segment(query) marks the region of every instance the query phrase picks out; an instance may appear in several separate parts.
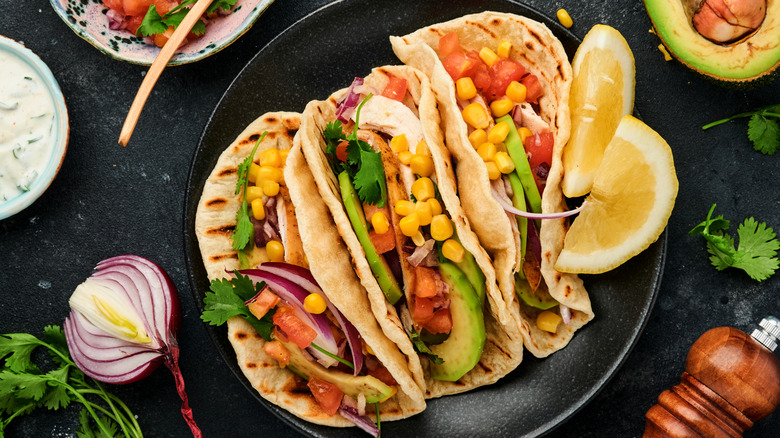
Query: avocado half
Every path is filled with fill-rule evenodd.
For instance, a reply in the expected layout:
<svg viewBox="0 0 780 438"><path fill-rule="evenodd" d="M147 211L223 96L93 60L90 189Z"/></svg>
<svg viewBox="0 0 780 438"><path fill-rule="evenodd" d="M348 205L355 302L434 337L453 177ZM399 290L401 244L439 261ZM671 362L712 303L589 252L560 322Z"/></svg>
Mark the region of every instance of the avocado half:
<svg viewBox="0 0 780 438"><path fill-rule="evenodd" d="M763 21L756 30L736 41L725 43L713 42L704 37L695 29L690 15L691 0L644 0L645 6L657 34L670 53L683 64L695 71L724 85L742 86L747 85L753 86L767 83L775 79L780 68L780 0L766 0L766 12ZM704 2L693 0L699 4Z"/></svg>

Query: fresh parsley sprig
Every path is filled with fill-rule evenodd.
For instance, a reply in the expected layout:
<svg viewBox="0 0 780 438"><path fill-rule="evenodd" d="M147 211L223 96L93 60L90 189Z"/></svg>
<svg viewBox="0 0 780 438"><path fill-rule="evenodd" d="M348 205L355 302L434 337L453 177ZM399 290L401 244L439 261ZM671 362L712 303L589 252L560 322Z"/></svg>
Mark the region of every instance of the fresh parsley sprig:
<svg viewBox="0 0 780 438"><path fill-rule="evenodd" d="M235 277L231 279L216 279L211 282L210 291L204 296L204 310L201 316L202 320L216 326L225 324L227 320L235 316L243 316L265 341L271 341L271 333L273 326L272 316L274 312L270 311L261 319L256 318L248 309L245 302L253 297L265 288L265 282L255 284L248 276L244 276L239 271L234 271Z"/></svg>
<svg viewBox="0 0 780 438"><path fill-rule="evenodd" d="M96 381L84 375L70 357L64 333L60 326L52 325L44 328L44 341L30 334L20 333L0 335L0 360L4 359L0 372L0 438L11 420L40 408L55 410L68 407L73 402L81 403L84 407L79 414L79 428L75 431L80 438L103 437L119 437L142 438L143 434L133 412L119 398L108 392ZM51 370L44 372L32 359L33 352L43 346L49 354Z"/></svg>
<svg viewBox="0 0 780 438"><path fill-rule="evenodd" d="M774 274L780 264L777 257L777 250L780 249L780 245L773 230L764 223L759 223L752 217L746 219L738 228L739 245L735 250L735 240L727 233L730 223L720 215L715 218L711 217L717 204L713 204L705 220L689 232L690 236L702 235L707 241L707 248L710 255L710 261L719 271L729 267L742 269L752 278L758 281L762 281Z"/></svg>
<svg viewBox="0 0 780 438"><path fill-rule="evenodd" d="M780 104L776 104L756 109L757 110L737 114L708 124L702 127L703 130L740 118L750 117L748 124L748 138L753 143L754 149L764 154L769 155L775 154L780 147L780 127L776 119L780 119Z"/></svg>
<svg viewBox="0 0 780 438"><path fill-rule="evenodd" d="M368 143L357 138L360 112L363 106L373 95L369 94L359 105L356 110L355 127L350 135L344 135L342 123L338 120L328 123L323 133L326 144L326 154L336 176L343 171L347 171L361 201L381 208L385 206L387 198L386 183L381 153L373 150ZM337 156L337 148L343 141L347 141L346 152L346 160L341 162Z"/></svg>
<svg viewBox="0 0 780 438"><path fill-rule="evenodd" d="M163 15L159 14L154 5L150 5L141 25L137 30L137 34L143 36L150 36L164 33L169 26L178 27L190 10L187 6L194 4L198 0L184 0L178 5ZM215 13L220 8L225 11L229 11L235 4L237 0L214 0L212 4L205 10L207 14ZM190 32L199 35L205 33L206 29L206 25L202 20L198 20Z"/></svg>
<svg viewBox="0 0 780 438"><path fill-rule="evenodd" d="M250 155L245 158L243 162L239 164L237 171L237 180L235 194L241 194L243 189L241 206L236 214L236 225L233 235L231 235L232 243L232 248L240 252L243 251L254 237L254 227L249 217L247 197L248 176L249 170L254 159L254 156L260 144L267 134L265 130L257 141Z"/></svg>

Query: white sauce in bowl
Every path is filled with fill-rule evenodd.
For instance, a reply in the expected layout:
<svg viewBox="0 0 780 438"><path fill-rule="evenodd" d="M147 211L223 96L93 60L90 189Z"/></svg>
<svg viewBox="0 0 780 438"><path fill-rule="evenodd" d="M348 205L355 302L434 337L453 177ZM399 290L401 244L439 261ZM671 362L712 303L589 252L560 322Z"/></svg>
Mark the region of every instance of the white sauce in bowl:
<svg viewBox="0 0 780 438"><path fill-rule="evenodd" d="M36 179L42 174L48 163L53 151L56 136L55 127L54 103L43 80L34 69L12 53L0 50L0 204L13 199L25 192L29 191Z"/></svg>

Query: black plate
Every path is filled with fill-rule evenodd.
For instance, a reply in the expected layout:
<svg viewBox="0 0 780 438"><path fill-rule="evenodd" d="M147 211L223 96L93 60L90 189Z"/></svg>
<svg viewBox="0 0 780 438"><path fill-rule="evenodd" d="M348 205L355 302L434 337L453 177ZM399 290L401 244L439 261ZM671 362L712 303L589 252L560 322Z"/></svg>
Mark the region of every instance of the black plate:
<svg viewBox="0 0 780 438"><path fill-rule="evenodd" d="M421 27L483 10L505 11L525 15L547 24L561 40L571 59L579 43L579 39L555 21L524 5L502 1L487 1L476 8L470 0L449 0L444 11L441 3L409 0L338 1L315 12L293 25L261 50L232 83L210 118L194 157L190 173L185 210L185 241L188 272L194 297L201 312L208 282L194 230L195 212L205 181L223 150L254 119L268 111L302 111L309 100L326 98L334 91L348 85L355 76L366 76L372 67L397 63L387 37L409 33ZM527 353L520 367L496 384L463 394L430 401L426 411L412 418L382 425L386 436L539 436L555 428L590 401L615 373L632 349L647 320L660 284L666 245L666 233L646 251L610 273L583 277L591 297L596 318L577 333L565 349L543 360L536 359ZM261 398L241 373L224 329L207 326L208 332L226 363L258 401L297 430L315 436L363 436L362 432L317 426L301 420Z"/></svg>

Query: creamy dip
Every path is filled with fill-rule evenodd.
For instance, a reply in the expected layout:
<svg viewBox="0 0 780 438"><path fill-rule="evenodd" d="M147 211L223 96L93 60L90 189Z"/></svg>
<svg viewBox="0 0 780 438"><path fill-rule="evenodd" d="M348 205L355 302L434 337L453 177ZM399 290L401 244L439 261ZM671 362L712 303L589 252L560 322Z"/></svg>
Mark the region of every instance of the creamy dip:
<svg viewBox="0 0 780 438"><path fill-rule="evenodd" d="M54 114L54 103L43 80L34 69L12 53L0 49L0 204L15 198L30 189L35 181L43 172L52 153L55 139Z"/></svg>

